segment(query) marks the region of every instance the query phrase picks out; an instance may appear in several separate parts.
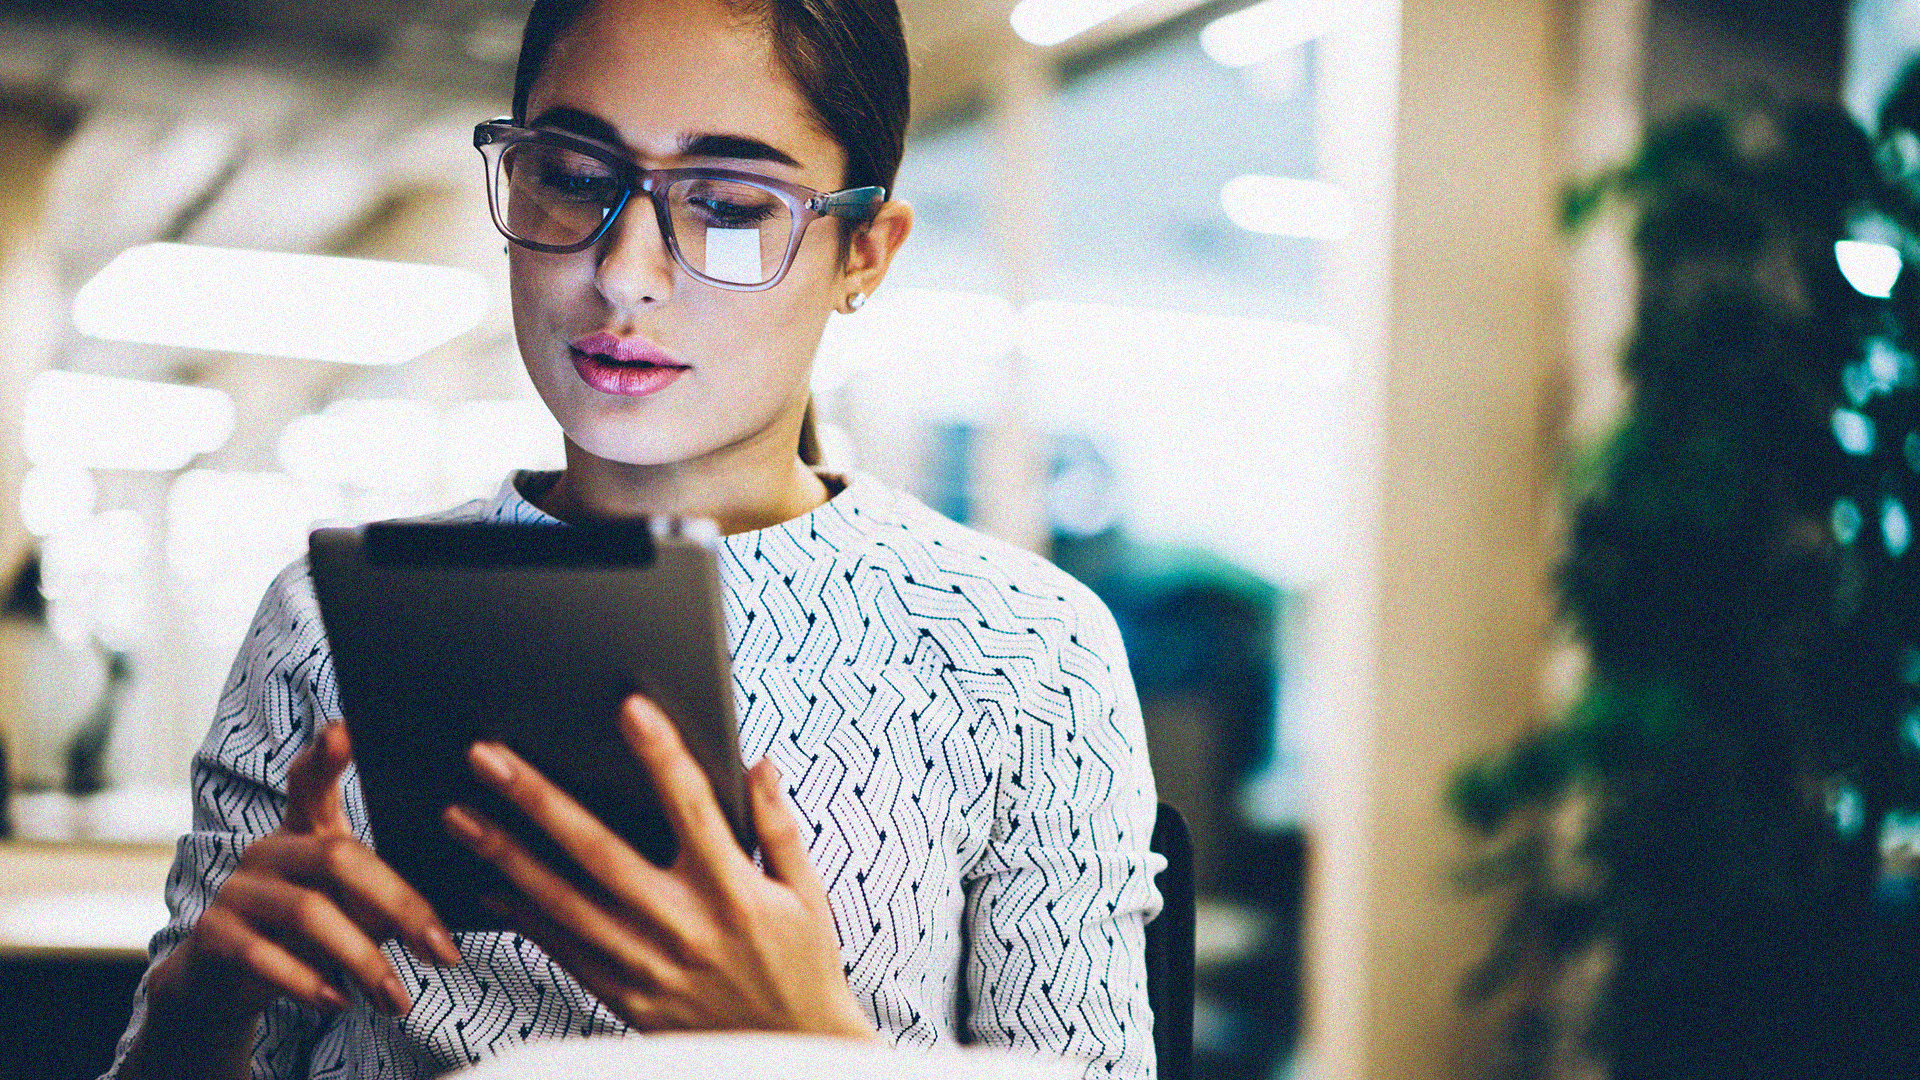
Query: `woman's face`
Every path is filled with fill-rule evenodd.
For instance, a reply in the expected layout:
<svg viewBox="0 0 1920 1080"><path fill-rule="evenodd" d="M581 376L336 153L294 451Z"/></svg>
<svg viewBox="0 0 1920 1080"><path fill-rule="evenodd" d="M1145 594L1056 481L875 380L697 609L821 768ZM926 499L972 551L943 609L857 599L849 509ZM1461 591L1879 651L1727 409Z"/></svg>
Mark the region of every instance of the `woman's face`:
<svg viewBox="0 0 1920 1080"><path fill-rule="evenodd" d="M603 460L638 465L671 465L781 442L790 461L807 396L810 365L828 314L868 281L842 269L837 221L821 218L810 226L785 278L769 291L728 291L692 279L673 261L645 196L637 192L608 235L592 249L570 254L547 254L510 246L512 296L518 345L535 386L575 446ZM841 188L845 157L837 143L817 127L759 25L739 19L715 0L602 0L554 46L527 102L526 124L571 131L621 148L642 168L709 166L759 173L827 192ZM607 353L667 361L657 367L609 365Z"/></svg>

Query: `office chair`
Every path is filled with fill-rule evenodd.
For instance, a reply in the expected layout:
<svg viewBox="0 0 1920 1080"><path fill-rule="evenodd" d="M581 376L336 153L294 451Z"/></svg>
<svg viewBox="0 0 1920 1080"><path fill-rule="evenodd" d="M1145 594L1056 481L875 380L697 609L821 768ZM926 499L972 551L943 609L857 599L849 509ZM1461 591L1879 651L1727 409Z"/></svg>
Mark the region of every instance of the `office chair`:
<svg viewBox="0 0 1920 1080"><path fill-rule="evenodd" d="M1145 928L1147 991L1154 1018L1154 1039L1160 1080L1193 1080L1193 1029L1195 990L1195 900L1192 839L1188 826L1176 808L1160 802L1150 844L1150 849L1166 858L1167 866L1155 879L1163 898L1163 909Z"/></svg>

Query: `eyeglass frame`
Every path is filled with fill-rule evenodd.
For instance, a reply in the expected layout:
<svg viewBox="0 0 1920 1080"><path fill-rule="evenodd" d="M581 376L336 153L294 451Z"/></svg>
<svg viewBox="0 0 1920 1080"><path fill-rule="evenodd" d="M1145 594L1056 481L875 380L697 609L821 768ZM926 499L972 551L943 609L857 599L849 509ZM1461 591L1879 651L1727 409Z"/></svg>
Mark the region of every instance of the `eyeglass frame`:
<svg viewBox="0 0 1920 1080"><path fill-rule="evenodd" d="M855 221L871 221L889 195L885 187L873 185L826 193L769 176L737 170L706 168L647 169L636 165L618 151L579 135L522 126L508 116L476 124L473 143L485 162L489 209L497 230L510 242L547 254L569 254L592 248L604 237L638 191L646 192L652 203L660 233L675 262L693 278L711 286L732 291L755 292L773 288L785 278L812 222L826 216ZM769 190L787 204L793 225L787 247L777 272L765 282L750 285L716 279L693 267L683 255L673 228L666 192L675 184L686 179L709 179L751 184ZM574 151L610 166L622 180L622 195L586 239L566 245L544 244L517 236L506 225L499 199L499 175L506 149L527 142Z"/></svg>

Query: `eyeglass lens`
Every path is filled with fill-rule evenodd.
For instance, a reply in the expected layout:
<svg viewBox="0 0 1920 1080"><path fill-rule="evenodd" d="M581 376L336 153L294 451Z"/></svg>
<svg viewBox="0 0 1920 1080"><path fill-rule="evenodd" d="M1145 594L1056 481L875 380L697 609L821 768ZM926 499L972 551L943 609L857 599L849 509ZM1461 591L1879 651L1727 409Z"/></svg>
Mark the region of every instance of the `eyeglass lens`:
<svg viewBox="0 0 1920 1080"><path fill-rule="evenodd" d="M692 271L730 284L755 285L768 281L781 270L795 225L789 204L774 191L750 183L713 178L688 178L675 181L665 192L671 228L681 261ZM533 143L521 143L505 148L496 173L496 203L509 234L525 241L559 247L578 244L590 237L619 203L624 191L622 176L604 161L569 149Z"/></svg>

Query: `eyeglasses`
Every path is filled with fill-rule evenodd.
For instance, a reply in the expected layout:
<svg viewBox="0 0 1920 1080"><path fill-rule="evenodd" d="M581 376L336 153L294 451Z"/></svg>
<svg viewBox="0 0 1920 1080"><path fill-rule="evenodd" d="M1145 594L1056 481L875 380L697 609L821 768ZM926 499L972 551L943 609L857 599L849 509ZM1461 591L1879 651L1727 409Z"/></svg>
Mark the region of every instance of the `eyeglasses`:
<svg viewBox="0 0 1920 1080"><path fill-rule="evenodd" d="M642 169L603 145L561 132L524 128L504 118L476 125L473 141L486 163L490 209L497 228L512 242L543 253L571 253L591 247L606 234L637 190L650 197L664 241L678 264L697 281L736 291L761 291L777 285L790 267L808 226L822 216L869 221L886 200L886 188L871 186L826 193L752 173L712 168Z"/></svg>

